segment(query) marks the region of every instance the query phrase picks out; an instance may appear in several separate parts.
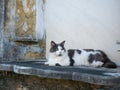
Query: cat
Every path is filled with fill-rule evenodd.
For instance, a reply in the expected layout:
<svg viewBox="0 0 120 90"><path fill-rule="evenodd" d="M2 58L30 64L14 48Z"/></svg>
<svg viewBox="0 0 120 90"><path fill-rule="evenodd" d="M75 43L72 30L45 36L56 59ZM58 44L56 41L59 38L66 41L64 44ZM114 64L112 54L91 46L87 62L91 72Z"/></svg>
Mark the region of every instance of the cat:
<svg viewBox="0 0 120 90"><path fill-rule="evenodd" d="M48 61L44 63L50 66L87 66L100 67L113 68L117 68L117 65L109 59L107 55L102 51L101 50L85 49L72 49L66 50L64 46L65 42L65 41L60 42L62 43L57 44L53 41L51 41L51 48L50 48Z"/></svg>

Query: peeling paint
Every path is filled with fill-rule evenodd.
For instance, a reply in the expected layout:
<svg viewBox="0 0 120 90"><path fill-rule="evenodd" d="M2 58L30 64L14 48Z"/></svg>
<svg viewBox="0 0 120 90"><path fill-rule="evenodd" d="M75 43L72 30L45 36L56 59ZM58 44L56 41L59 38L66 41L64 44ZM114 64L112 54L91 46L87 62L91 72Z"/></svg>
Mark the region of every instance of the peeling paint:
<svg viewBox="0 0 120 90"><path fill-rule="evenodd" d="M26 33L28 30L28 26L26 22L25 21L23 25L23 29Z"/></svg>
<svg viewBox="0 0 120 90"><path fill-rule="evenodd" d="M37 45L33 45L35 46L27 47L29 49L27 50L33 52L38 53L43 51L44 50Z"/></svg>
<svg viewBox="0 0 120 90"><path fill-rule="evenodd" d="M30 11L27 5L27 1L26 0L22 0L22 1L24 12L29 12Z"/></svg>
<svg viewBox="0 0 120 90"><path fill-rule="evenodd" d="M36 6L34 5L33 4L32 11L36 10Z"/></svg>
<svg viewBox="0 0 120 90"><path fill-rule="evenodd" d="M30 0L17 0L16 2L17 6L16 4L16 9L17 19L18 17L16 24L16 29L15 33L16 37L28 37L29 39L29 36L32 36L32 38L36 38L35 35L36 20L36 11L34 7L36 6L36 0L32 1L32 3L30 3Z"/></svg>
<svg viewBox="0 0 120 90"><path fill-rule="evenodd" d="M5 50L0 52L0 53L3 52L3 59L6 61L15 61L13 60L19 61L27 59L28 60L33 60L38 59L45 58L45 32L43 18L43 12L41 8L42 8L42 0L6 0L5 7L5 27L5 31L2 35L2 32L0 32L0 38L3 38L0 40L0 44L3 40L3 46L1 43L0 49L3 50L1 49ZM5 48L1 48L1 47L5 46L3 47Z"/></svg>

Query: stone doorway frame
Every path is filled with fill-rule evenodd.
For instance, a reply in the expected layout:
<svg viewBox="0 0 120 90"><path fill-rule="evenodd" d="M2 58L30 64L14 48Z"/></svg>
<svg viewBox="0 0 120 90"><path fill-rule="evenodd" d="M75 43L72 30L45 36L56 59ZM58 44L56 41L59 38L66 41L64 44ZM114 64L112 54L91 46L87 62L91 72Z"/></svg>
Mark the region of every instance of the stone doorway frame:
<svg viewBox="0 0 120 90"><path fill-rule="evenodd" d="M15 24L14 24L15 22L13 20L17 17L15 17L15 8L14 8L16 4L16 0L11 0L12 4L12 8L6 11L6 6L8 2L9 1L1 0L0 1L0 61L15 61L18 57L22 57L23 56L19 56L19 54L21 51L20 52L21 48L22 47L18 47L14 42L18 42L17 43L22 41L22 43L25 43L26 43L28 39L27 39L23 42L22 40L22 39L17 38L14 33L15 29ZM43 12L42 8L43 10L42 6L41 5L43 5L44 1L43 3L43 0L36 0L36 19L37 17L36 21L37 25L36 26L36 39L34 40L30 39L32 40L28 41L29 43L33 42L34 43L38 42L36 43L42 43L41 47L44 43L44 47L46 44L45 45L46 40L46 36L45 33L46 35L44 24ZM10 15L11 13L12 21L13 22L9 22L13 24L10 24L10 29L8 28L9 30L6 29L5 26L6 21L6 17L7 13L6 13L7 11ZM8 37L7 34L6 35L7 31L11 32L10 33L10 35ZM14 52L15 53L10 54L12 53L8 53L10 50ZM9 42L9 38L7 38L10 36L11 38L11 42ZM44 58L45 58L45 47L44 49ZM38 24L40 20L41 24L40 25ZM41 15L42 19L38 17ZM14 11L13 13L11 10L12 9L14 9L13 11ZM39 50L35 49L35 52ZM14 48L11 50L12 47L16 47ZM32 48L31 49L31 50L35 48L34 47ZM39 49L42 51L43 49ZM39 8L40 6L42 7L40 8ZM43 55L42 53L42 55L41 58ZM38 13L39 12L41 13ZM39 31L40 30L42 31Z"/></svg>

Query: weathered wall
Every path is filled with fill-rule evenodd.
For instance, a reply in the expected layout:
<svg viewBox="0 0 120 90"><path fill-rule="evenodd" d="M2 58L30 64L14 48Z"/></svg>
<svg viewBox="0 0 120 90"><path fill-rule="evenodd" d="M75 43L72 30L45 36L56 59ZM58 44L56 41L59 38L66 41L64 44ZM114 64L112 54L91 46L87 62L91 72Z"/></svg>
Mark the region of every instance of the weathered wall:
<svg viewBox="0 0 120 90"><path fill-rule="evenodd" d="M4 24L4 0L0 0L0 59L2 59L3 55L3 36Z"/></svg>
<svg viewBox="0 0 120 90"><path fill-rule="evenodd" d="M120 52L116 51L119 49L120 49L120 45L117 45L115 41L120 40L120 0L46 0L45 7L45 23L47 34L47 54L48 56L48 51L50 47L50 41L53 40L57 42L61 42L62 40L66 40L66 47L69 48L87 48L100 49L106 52L110 58L114 61L120 61Z"/></svg>
<svg viewBox="0 0 120 90"><path fill-rule="evenodd" d="M36 6L35 8L36 4L36 0L32 1L31 0L25 1L27 0L20 1L22 0L16 0L16 14L17 18L16 16L17 19L15 25L16 26L15 35L19 37L28 37L35 38L35 34L36 20Z"/></svg>
<svg viewBox="0 0 120 90"><path fill-rule="evenodd" d="M3 42L4 47L3 58L5 60L33 60L43 58L45 58L45 31L44 27L43 14L42 6L43 4L42 0L9 0L5 0L5 20L4 25Z"/></svg>
<svg viewBox="0 0 120 90"><path fill-rule="evenodd" d="M43 78L32 76L20 75L9 72L0 72L0 90L119 90L120 86L100 86L86 83L74 81L66 80L49 79Z"/></svg>

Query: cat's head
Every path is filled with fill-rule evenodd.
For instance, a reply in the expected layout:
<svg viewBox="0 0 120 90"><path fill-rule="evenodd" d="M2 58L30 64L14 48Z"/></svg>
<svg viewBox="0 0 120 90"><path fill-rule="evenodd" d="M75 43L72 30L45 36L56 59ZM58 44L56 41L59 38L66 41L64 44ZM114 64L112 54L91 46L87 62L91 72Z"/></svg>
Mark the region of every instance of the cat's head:
<svg viewBox="0 0 120 90"><path fill-rule="evenodd" d="M65 41L61 42L62 43L57 44L53 41L51 41L51 44L50 53L56 54L54 55L59 56L63 56L65 54L66 50L64 47L64 45Z"/></svg>

